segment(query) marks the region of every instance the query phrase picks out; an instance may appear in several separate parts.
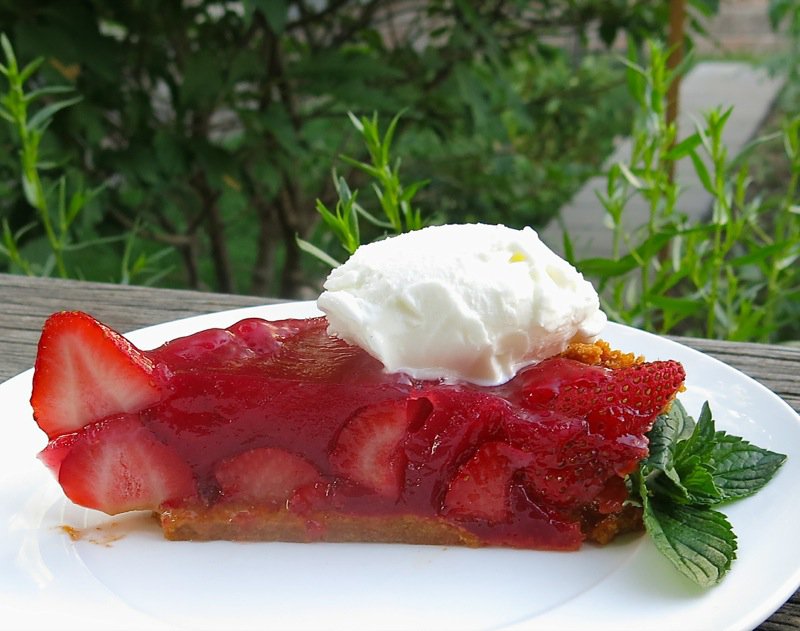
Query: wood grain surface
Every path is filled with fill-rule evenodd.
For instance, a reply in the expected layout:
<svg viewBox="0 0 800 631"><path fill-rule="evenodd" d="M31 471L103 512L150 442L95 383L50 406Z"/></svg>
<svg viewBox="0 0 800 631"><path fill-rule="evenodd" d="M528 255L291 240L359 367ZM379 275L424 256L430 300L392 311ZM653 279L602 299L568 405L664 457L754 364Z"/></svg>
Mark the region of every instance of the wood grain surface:
<svg viewBox="0 0 800 631"><path fill-rule="evenodd" d="M77 309L87 311L113 328L124 332L185 317L229 309L279 302L268 298L148 288L52 279L44 279L0 274L0 382L32 367L40 330L47 316L56 311ZM681 343L717 358L760 382L800 413L800 351L798 347L727 342L689 338L673 338ZM759 627L759 631L800 630L800 591Z"/></svg>

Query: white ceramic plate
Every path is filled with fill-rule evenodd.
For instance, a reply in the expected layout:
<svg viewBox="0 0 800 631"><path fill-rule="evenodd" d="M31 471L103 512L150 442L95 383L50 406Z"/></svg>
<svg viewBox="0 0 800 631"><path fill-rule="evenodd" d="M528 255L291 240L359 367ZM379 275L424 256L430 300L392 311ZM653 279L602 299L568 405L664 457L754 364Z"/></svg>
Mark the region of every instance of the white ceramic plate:
<svg viewBox="0 0 800 631"><path fill-rule="evenodd" d="M689 412L697 414L703 401L709 400L719 427L757 444L790 455L787 464L762 492L725 509L739 537L739 558L722 585L705 591L692 586L661 558L646 536L628 536L604 548L589 545L573 553L369 544L204 543L166 542L150 515L136 514L114 518L73 506L35 456L46 441L32 420L29 404L31 370L0 385L3 437L0 443L0 628L116 629L159 628L216 629L501 629L751 629L776 609L800 586L800 539L796 533L800 504L792 501L800 475L800 419L782 400L743 374L707 356L673 342L623 326L611 325L604 336L619 348L645 354L650 359L675 358L688 369L687 390L681 397ZM144 349L209 326L227 326L244 317L303 317L314 313L313 303L293 303L231 311L177 321L137 331L129 337Z"/></svg>

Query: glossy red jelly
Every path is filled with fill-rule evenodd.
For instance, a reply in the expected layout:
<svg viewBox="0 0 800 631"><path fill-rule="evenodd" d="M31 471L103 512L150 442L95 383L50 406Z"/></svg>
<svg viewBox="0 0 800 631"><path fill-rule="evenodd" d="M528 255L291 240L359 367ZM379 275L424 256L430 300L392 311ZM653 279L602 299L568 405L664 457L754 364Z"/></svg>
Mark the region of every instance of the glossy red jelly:
<svg viewBox="0 0 800 631"><path fill-rule="evenodd" d="M674 362L655 362L670 374L669 386L648 383L659 370L651 369L617 378L614 371L558 356L523 370L511 381L497 388L414 380L402 374L386 374L379 363L361 350L327 335L325 318L271 322L250 318L225 329L210 329L141 353L152 362L152 378L161 398L133 415L151 434L189 466L198 504L209 506L245 501L299 514L334 512L352 515L415 515L447 521L475 535L482 544L547 549L576 549L585 538L586 523L621 511L627 495L624 479L647 453L646 431L683 382ZM57 473L63 459L91 427L54 439L42 457ZM639 392L628 401L627 392Z"/></svg>

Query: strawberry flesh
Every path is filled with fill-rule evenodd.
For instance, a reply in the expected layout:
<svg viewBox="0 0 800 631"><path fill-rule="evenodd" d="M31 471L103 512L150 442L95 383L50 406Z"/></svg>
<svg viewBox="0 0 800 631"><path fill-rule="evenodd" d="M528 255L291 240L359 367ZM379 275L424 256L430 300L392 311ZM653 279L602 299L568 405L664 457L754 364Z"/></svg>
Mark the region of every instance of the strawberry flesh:
<svg viewBox="0 0 800 631"><path fill-rule="evenodd" d="M42 460L50 466L61 460L57 470L58 479L66 495L76 504L100 510L112 515L133 510L157 510L162 503L168 500L182 500L196 495L194 479L188 465L169 447L158 441L141 423L136 415L125 415L104 420L84 428L74 435L67 454L58 453L54 458L52 451L64 447L63 443L45 448Z"/></svg>
<svg viewBox="0 0 800 631"><path fill-rule="evenodd" d="M419 415L404 445L407 462L405 498L412 501L427 502L438 505L450 479L471 454L476 446L496 437L505 418L512 412L507 402L488 393L467 388L433 386L420 392L424 397L417 400L427 402L423 413Z"/></svg>
<svg viewBox="0 0 800 631"><path fill-rule="evenodd" d="M685 380L685 371L677 361L659 361L638 364L614 370L586 366L574 360L562 358L553 358L526 370L520 379L522 385L518 398L520 404L534 411L546 411L589 420L593 431L604 435L617 437L627 433L638 434L646 432L655 417L666 408Z"/></svg>
<svg viewBox="0 0 800 631"><path fill-rule="evenodd" d="M530 458L528 454L503 442L487 442L480 447L469 461L464 464L450 482L443 503L443 513L458 518L481 519L490 522L504 522L509 520L511 516L510 495L515 473L525 465Z"/></svg>
<svg viewBox="0 0 800 631"><path fill-rule="evenodd" d="M218 483L222 500L227 501L260 502L278 505L283 504L300 488L318 483L322 481L317 469L303 458L284 450L273 448L256 448L219 462L215 470L215 476Z"/></svg>
<svg viewBox="0 0 800 631"><path fill-rule="evenodd" d="M342 427L330 456L330 462L334 471L384 497L396 500L401 493L406 462L400 443L405 439L409 422L406 400L393 400L361 409Z"/></svg>
<svg viewBox="0 0 800 631"><path fill-rule="evenodd" d="M520 482L520 473L532 460L532 455L498 440L482 444L470 460L463 465L449 484L442 505L442 514L461 523L469 524L469 529L491 539L494 544L515 547L534 547L542 549L567 550L576 549L580 546L583 538L578 519L564 518L546 505L531 498L529 488Z"/></svg>
<svg viewBox="0 0 800 631"><path fill-rule="evenodd" d="M153 381L153 361L123 337L84 313L78 312L61 312L49 317L43 329L36 359L31 402L35 420L50 438L78 430L87 425L114 414L137 412L157 402L162 394Z"/></svg>

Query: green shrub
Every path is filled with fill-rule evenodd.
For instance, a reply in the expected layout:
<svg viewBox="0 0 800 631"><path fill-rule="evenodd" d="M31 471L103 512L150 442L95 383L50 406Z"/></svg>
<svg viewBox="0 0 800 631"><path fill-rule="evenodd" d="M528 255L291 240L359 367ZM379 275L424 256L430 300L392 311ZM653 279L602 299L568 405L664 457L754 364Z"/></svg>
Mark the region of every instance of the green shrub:
<svg viewBox="0 0 800 631"><path fill-rule="evenodd" d="M101 189L88 189L80 174L42 159L41 151L46 131L57 113L78 103L81 98L68 94L73 91L69 86L57 85L27 90L26 85L35 75L44 60L39 58L20 68L7 36L0 34L0 45L5 61L0 64L0 72L6 79L9 89L0 95L0 115L7 123L18 145L17 151L6 153L2 171L6 177L19 173L17 185L22 193L22 205L10 193L15 189L12 181L6 180L0 190L0 208L4 211L0 225L0 254L6 259L11 270L28 274L47 275L53 272L62 277L82 277L81 252L91 250L95 259L98 251L112 244L124 241L116 278L120 283L156 281L160 274L154 272L148 277L148 258L144 255L132 258L135 232L119 236L99 237L94 230L97 220L91 218L91 209ZM24 222L31 210L36 218L12 229L14 214ZM55 98L43 106L40 102L49 97ZM15 153L18 157L17 161L10 159Z"/></svg>
<svg viewBox="0 0 800 631"><path fill-rule="evenodd" d="M300 251L296 236L328 248L324 235L317 235L316 198L331 206L337 197L329 172L334 163L356 187L365 180L336 157L343 153L363 159L362 147L346 120L347 111L389 119L398 111L406 111L394 140L410 180L431 179L418 200L446 220L502 221L514 225L543 223L601 160L614 135L626 132L627 120L618 68L602 57L572 55L574 37L596 32L608 42L619 30L638 36L661 30L668 1L590 0L472 2L443 0L416 3L369 0L317 3L282 0L268 1L165 3L154 0L108 1L40 0L24 3L0 0L0 20L20 59L45 58L29 89L67 83L83 99L55 115L41 143L40 167L55 164L80 191L103 191L89 200L63 236L66 243L95 245L68 253L66 274L104 280L131 278L124 261L139 262L138 277L173 285L289 296L315 285L323 268ZM54 245L42 223L33 223L13 159L20 141L7 126L0 126L0 210L22 254L44 273ZM0 270L25 271L5 257ZM567 42L557 46L545 38L556 36ZM373 206L370 190L359 201Z"/></svg>
<svg viewBox="0 0 800 631"><path fill-rule="evenodd" d="M749 196L750 174L747 151L739 157L729 156L721 137L731 110L708 111L695 133L678 141L674 124L666 116L667 89L672 79L666 64L666 54L662 46L652 45L646 65L630 60L629 83L639 107L632 137L633 145L631 162L613 165L609 171L606 191L600 198L614 232L614 253L608 258L575 261L578 268L596 281L606 310L613 319L652 331L724 339L768 342L790 339L797 335L797 305L800 299L800 210L797 205L798 181L800 174L800 115L787 118L780 133L757 139L752 145L783 141L789 173L780 195L766 198ZM681 210L680 189L670 176L679 160L690 160L702 186L713 196L710 217L692 223ZM647 223L637 230L626 229L623 219L627 204L635 197L644 199L650 212Z"/></svg>
<svg viewBox="0 0 800 631"><path fill-rule="evenodd" d="M757 139L741 156L730 157L721 138L731 110L708 111L696 132L678 141L675 124L667 118L667 91L675 76L667 67L667 51L658 43L650 45L642 62L638 62L635 48L630 51L627 83L638 106L633 130L631 161L610 166L605 192L599 196L598 212L604 209L613 234L613 252L606 258L576 260L568 232L565 236L565 249L573 263L597 285L603 306L613 320L655 332L763 342L797 339L799 331L800 274L800 207L796 204L800 174L800 115L787 116L780 131ZM786 176L775 195L749 196L751 151L780 141L785 154ZM701 183L713 199L709 217L691 222L681 208L680 188L671 175L680 160L690 160ZM338 224L328 212L325 223L350 253L348 234L358 233L360 212L348 185L338 185L340 196ZM631 230L625 220L626 209L633 198L643 199L649 212L646 224ZM376 168L366 170L380 182ZM395 224L393 231L399 232L409 227Z"/></svg>

